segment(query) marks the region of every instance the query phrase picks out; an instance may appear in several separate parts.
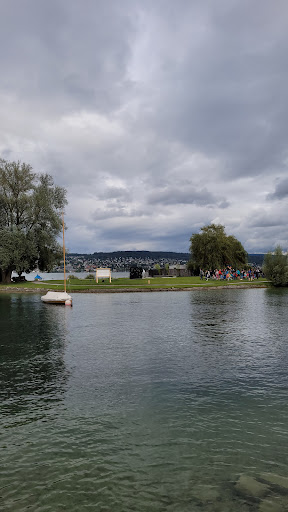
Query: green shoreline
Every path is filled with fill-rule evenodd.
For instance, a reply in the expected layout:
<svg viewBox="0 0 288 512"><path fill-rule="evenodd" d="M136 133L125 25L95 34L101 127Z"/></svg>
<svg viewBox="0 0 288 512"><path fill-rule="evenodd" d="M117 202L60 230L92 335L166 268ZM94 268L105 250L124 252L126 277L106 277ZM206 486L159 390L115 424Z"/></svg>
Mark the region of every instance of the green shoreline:
<svg viewBox="0 0 288 512"><path fill-rule="evenodd" d="M204 290L227 289L264 288L269 288L271 283L263 280L255 282L238 282L224 284L219 282L209 282L205 283L201 282L190 283L184 282L167 283L161 282L149 283L130 283L120 283L94 284L74 284L67 286L67 293L127 293L152 292L183 291ZM30 282L28 287L27 282L8 285L0 285L0 293L44 293L50 290L59 291L63 291L63 281L40 283ZM44 283L47 286L43 287Z"/></svg>

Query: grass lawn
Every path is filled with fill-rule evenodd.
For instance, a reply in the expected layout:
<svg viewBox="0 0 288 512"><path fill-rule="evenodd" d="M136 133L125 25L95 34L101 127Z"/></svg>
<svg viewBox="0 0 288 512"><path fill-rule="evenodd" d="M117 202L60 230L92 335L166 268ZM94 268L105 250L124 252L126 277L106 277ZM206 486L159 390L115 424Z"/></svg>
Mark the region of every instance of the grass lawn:
<svg viewBox="0 0 288 512"><path fill-rule="evenodd" d="M109 290L123 289L132 291L136 289L146 290L165 289L181 289L197 287L218 287L246 285L253 286L269 286L268 280L260 278L253 281L243 280L233 280L229 281L221 280L200 280L200 277L177 277L175 278L156 277L147 279L114 278L110 284L108 279L102 280L97 284L94 279L67 279L67 292L78 291ZM29 281L22 283L0 284L0 290L18 291L22 289L31 289L38 290L36 289L64 290L63 280L54 280L52 281L31 282Z"/></svg>

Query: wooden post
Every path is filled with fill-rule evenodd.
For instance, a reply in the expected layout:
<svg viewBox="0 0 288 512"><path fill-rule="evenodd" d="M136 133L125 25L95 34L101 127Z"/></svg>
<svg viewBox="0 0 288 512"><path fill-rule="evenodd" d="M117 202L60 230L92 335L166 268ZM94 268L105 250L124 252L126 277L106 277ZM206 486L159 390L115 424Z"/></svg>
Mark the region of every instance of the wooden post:
<svg viewBox="0 0 288 512"><path fill-rule="evenodd" d="M63 251L64 267L64 292L66 292L66 276L65 259L65 247L64 230L64 211L62 211L62 220L63 236Z"/></svg>

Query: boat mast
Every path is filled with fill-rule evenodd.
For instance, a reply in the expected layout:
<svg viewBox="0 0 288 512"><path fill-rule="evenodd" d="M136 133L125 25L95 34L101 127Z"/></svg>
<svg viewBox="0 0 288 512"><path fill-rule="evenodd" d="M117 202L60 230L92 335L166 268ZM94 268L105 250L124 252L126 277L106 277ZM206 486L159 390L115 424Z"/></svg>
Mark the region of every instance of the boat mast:
<svg viewBox="0 0 288 512"><path fill-rule="evenodd" d="M66 292L66 276L65 259L65 247L64 230L64 211L62 211L62 220L63 236L63 251L64 267L64 292Z"/></svg>

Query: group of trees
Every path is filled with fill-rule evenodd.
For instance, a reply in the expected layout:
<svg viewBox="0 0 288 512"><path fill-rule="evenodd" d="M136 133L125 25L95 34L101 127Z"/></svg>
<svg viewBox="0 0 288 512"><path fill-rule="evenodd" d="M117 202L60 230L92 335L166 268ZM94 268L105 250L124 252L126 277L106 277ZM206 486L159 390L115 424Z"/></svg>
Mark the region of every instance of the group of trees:
<svg viewBox="0 0 288 512"><path fill-rule="evenodd" d="M31 166L21 162L10 162L0 159L0 281L7 283L11 282L12 271L16 271L20 275L24 272L28 272L37 267L42 271L51 269L60 260L62 253L57 238L62 229L61 212L66 202L66 192L64 188L55 185L51 176L47 174L37 174L33 172Z"/></svg>
<svg viewBox="0 0 288 512"><path fill-rule="evenodd" d="M193 234L190 240L191 242L190 248L191 256L189 264L190 269L195 272L198 272L200 268L206 270L222 269L230 265L235 268L243 267L247 262L247 253L241 243L233 236L227 236L225 232L225 227L221 225L212 224L207 226L202 227L200 234Z"/></svg>
<svg viewBox="0 0 288 512"><path fill-rule="evenodd" d="M198 273L200 268L207 270L221 269L231 265L233 268L241 268L247 266L247 254L241 243L233 236L226 235L224 226L212 224L207 226L202 227L200 234L193 234L190 240L191 242L190 248L191 256L189 266L192 271ZM288 286L288 255L283 253L279 245L273 253L269 253L265 255L264 260L263 270L267 279L271 281L274 286Z"/></svg>

